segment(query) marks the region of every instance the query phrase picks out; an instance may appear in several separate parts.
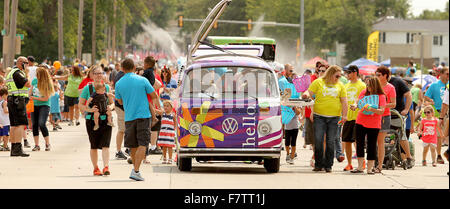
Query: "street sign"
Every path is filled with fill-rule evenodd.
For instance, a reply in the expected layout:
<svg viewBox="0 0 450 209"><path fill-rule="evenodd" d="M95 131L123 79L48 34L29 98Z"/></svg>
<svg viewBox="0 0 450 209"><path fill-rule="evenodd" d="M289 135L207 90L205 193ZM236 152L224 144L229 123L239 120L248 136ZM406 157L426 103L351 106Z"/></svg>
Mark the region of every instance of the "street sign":
<svg viewBox="0 0 450 209"><path fill-rule="evenodd" d="M333 57L336 57L337 53L338 52L329 52L328 51L327 56Z"/></svg>
<svg viewBox="0 0 450 209"><path fill-rule="evenodd" d="M328 49L323 49L322 48L321 53L329 53L331 51Z"/></svg>
<svg viewBox="0 0 450 209"><path fill-rule="evenodd" d="M16 34L16 36L20 37L20 40L24 40L24 34Z"/></svg>
<svg viewBox="0 0 450 209"><path fill-rule="evenodd" d="M4 36L6 35L6 29L4 29L1 31L1 35Z"/></svg>

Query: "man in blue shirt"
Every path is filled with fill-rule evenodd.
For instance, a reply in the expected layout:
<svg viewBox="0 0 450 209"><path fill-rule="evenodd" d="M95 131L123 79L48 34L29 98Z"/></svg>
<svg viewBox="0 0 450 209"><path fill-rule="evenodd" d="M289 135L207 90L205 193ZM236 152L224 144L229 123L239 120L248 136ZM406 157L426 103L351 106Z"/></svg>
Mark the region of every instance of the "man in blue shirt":
<svg viewBox="0 0 450 209"><path fill-rule="evenodd" d="M135 71L135 66L133 60L129 59L125 59L122 63L122 67L125 74L116 84L115 88L116 98L121 106L123 104L125 115L125 147L131 148L131 157L134 167L129 178L138 181L144 181L144 179L139 172L140 165L145 157L146 147L150 142L151 133L150 132L151 122L150 117L155 118L154 110L150 108L150 104L147 98L148 94L152 100L157 97L157 96L149 81L145 78L132 73Z"/></svg>
<svg viewBox="0 0 450 209"><path fill-rule="evenodd" d="M442 68L440 76L440 80L430 85L425 95L425 100L432 103L436 109L440 112L441 111L443 99L445 94L446 86L449 80L449 72L448 68ZM438 153L437 162L437 163L441 164L445 163L441 155L442 139L442 137L438 134L437 155Z"/></svg>

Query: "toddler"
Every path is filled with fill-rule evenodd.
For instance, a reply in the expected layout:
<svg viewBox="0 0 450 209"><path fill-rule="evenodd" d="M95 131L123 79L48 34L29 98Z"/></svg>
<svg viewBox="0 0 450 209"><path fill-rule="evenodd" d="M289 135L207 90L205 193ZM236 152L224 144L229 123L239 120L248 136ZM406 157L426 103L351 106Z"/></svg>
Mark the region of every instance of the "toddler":
<svg viewBox="0 0 450 209"><path fill-rule="evenodd" d="M8 146L10 128L9 111L8 113L7 102L8 92L6 88L2 87L0 87L0 138L3 142L3 146L1 148L0 146L0 151L10 151L10 149Z"/></svg>
<svg viewBox="0 0 450 209"><path fill-rule="evenodd" d="M173 149L175 146L175 132L177 125L176 118L176 114L173 113L173 105L171 101L166 99L163 103L164 112L162 116L161 123L161 127L159 136L158 141L158 146L162 147L163 153L163 164L172 164L172 157ZM166 156L167 150L169 153L169 160L167 160Z"/></svg>
<svg viewBox="0 0 450 209"><path fill-rule="evenodd" d="M429 149L431 149L432 161L433 168L437 166L436 159L437 137L437 131L438 133L438 130L442 137L443 136L442 131L438 125L438 121L434 116L434 111L433 106L429 105L424 108L425 118L422 118L422 120L419 126L419 137L422 139L424 148L423 153L423 158L422 165L425 166L427 165L426 157Z"/></svg>
<svg viewBox="0 0 450 209"><path fill-rule="evenodd" d="M109 98L111 102L113 99L111 95L106 93L106 88L104 83L99 83L101 84L96 84L94 85L95 91L88 100L87 103L87 107L88 105L91 109L94 105L99 110L94 112L94 121L95 125L93 129L95 131L99 129L99 119L100 115L107 115L108 125L112 127L114 127L114 125L112 121L112 113L107 107L107 102Z"/></svg>

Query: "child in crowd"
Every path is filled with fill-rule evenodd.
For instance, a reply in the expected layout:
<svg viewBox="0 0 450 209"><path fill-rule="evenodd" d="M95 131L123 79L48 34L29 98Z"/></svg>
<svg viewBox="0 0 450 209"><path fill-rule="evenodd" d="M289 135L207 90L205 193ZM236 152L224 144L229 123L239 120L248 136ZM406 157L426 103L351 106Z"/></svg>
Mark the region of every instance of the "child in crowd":
<svg viewBox="0 0 450 209"><path fill-rule="evenodd" d="M106 88L104 83L99 83L94 86L95 90L87 102L87 106L91 107L92 108L93 106L97 106L98 111L94 111L94 119L95 125L93 129L95 131L99 129L99 119L100 115L107 115L108 125L112 127L114 127L114 125L112 119L112 113L107 107L107 103L108 99L113 102L113 97L109 94L106 93Z"/></svg>
<svg viewBox="0 0 450 209"><path fill-rule="evenodd" d="M163 164L172 164L172 157L173 149L175 146L175 132L177 124L176 119L176 114L173 113L173 105L171 101L166 99L163 103L164 113L162 116L160 133L159 135L158 142L158 146L162 147L163 154ZM166 154L168 151L169 158L167 161Z"/></svg>
<svg viewBox="0 0 450 209"><path fill-rule="evenodd" d="M434 117L435 111L434 113L434 108L430 105L429 105L424 108L425 118L422 118L419 128L419 137L423 142L424 149L423 152L423 158L422 165L425 166L427 165L426 157L429 149L431 149L432 161L433 168L437 166L436 160L437 160L436 156L437 140L437 133L439 130L440 136L444 136L443 135L442 131L438 125L438 120Z"/></svg>
<svg viewBox="0 0 450 209"><path fill-rule="evenodd" d="M50 121L53 126L53 131L58 131L58 129L62 129L60 125L59 127L59 123L61 120L61 116L60 101L64 99L64 97L63 92L60 91L58 82L55 79L54 84L55 93L50 99L50 113L51 113L50 117Z"/></svg>
<svg viewBox="0 0 450 209"><path fill-rule="evenodd" d="M10 151L10 149L8 145L9 140L10 124L9 115L7 105L8 90L4 87L0 87L0 138L3 142L3 146L0 147L0 151Z"/></svg>

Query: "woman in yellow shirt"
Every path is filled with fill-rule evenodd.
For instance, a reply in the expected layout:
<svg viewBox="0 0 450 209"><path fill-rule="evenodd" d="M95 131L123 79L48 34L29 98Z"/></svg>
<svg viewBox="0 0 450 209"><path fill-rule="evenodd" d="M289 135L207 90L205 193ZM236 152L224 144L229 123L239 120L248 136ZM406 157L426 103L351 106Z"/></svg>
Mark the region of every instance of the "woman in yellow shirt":
<svg viewBox="0 0 450 209"><path fill-rule="evenodd" d="M343 124L347 119L348 106L347 101L347 93L345 87L339 80L342 75L342 69L338 66L334 65L328 68L324 76L314 81L302 97L306 98L315 96L314 113L315 144L314 149L315 163L315 167L313 171L321 171L325 169L327 173L332 172L333 163L335 151L335 141L337 140L338 134L337 136L338 123ZM326 135L326 148L324 151L324 138ZM341 121L338 120L342 117Z"/></svg>

